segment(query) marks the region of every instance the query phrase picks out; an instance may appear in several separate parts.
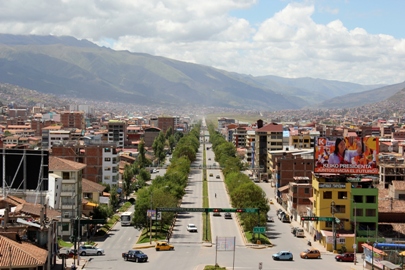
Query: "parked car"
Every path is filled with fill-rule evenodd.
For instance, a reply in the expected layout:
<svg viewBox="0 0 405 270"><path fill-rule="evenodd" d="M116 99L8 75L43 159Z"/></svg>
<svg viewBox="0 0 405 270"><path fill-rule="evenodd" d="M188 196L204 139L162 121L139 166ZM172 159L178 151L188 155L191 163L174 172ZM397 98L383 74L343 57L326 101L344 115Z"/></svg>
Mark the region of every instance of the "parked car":
<svg viewBox="0 0 405 270"><path fill-rule="evenodd" d="M190 232L197 232L197 228L195 224L188 224L187 227L187 231Z"/></svg>
<svg viewBox="0 0 405 270"><path fill-rule="evenodd" d="M282 213L281 211L278 215L278 217L281 221L282 219L286 214L286 213L282 211Z"/></svg>
<svg viewBox="0 0 405 270"><path fill-rule="evenodd" d="M232 219L232 217L231 213L227 212L224 214L224 218L227 219Z"/></svg>
<svg viewBox="0 0 405 270"><path fill-rule="evenodd" d="M81 245L78 250L78 254L80 254L80 256L93 255L97 255L99 256L104 254L104 250L95 246L89 245Z"/></svg>
<svg viewBox="0 0 405 270"><path fill-rule="evenodd" d="M295 237L296 231L296 230L300 227L293 227L291 228L291 232Z"/></svg>
<svg viewBox="0 0 405 270"><path fill-rule="evenodd" d="M174 246L169 244L169 243L162 241L160 241L156 243L155 248L156 252L157 251L174 250Z"/></svg>
<svg viewBox="0 0 405 270"><path fill-rule="evenodd" d="M281 251L272 255L273 260L287 260L292 261L293 259L293 254L291 252L287 251Z"/></svg>
<svg viewBox="0 0 405 270"><path fill-rule="evenodd" d="M208 158L209 162L211 159L212 158Z"/></svg>
<svg viewBox="0 0 405 270"><path fill-rule="evenodd" d="M147 262L148 258L148 257L146 254L139 250L130 250L127 252L122 254L123 259L127 261L142 262Z"/></svg>
<svg viewBox="0 0 405 270"><path fill-rule="evenodd" d="M303 229L301 228L297 228L295 232L295 236L298 237L305 237L305 234Z"/></svg>
<svg viewBox="0 0 405 270"><path fill-rule="evenodd" d="M342 253L344 254L339 254L335 256L335 260L341 262L354 262L354 253Z"/></svg>
<svg viewBox="0 0 405 270"><path fill-rule="evenodd" d="M157 169L153 169L152 173L158 173L159 171Z"/></svg>
<svg viewBox="0 0 405 270"><path fill-rule="evenodd" d="M209 176L212 177L213 177L213 173L210 173Z"/></svg>
<svg viewBox="0 0 405 270"><path fill-rule="evenodd" d="M72 249L64 248L60 248L62 249L58 250L57 255L59 259L65 258L65 259L69 258L73 258L74 254L74 250Z"/></svg>
<svg viewBox="0 0 405 270"><path fill-rule="evenodd" d="M220 175L216 175L216 178L219 179L220 179Z"/></svg>
<svg viewBox="0 0 405 270"><path fill-rule="evenodd" d="M311 259L309 258L315 259L319 259L321 258L321 254L319 250L315 249L308 249L300 253L300 257L306 259Z"/></svg>
<svg viewBox="0 0 405 270"><path fill-rule="evenodd" d="M282 222L286 223L290 223L291 222L290 217L289 215L284 213L284 214L281 219Z"/></svg>

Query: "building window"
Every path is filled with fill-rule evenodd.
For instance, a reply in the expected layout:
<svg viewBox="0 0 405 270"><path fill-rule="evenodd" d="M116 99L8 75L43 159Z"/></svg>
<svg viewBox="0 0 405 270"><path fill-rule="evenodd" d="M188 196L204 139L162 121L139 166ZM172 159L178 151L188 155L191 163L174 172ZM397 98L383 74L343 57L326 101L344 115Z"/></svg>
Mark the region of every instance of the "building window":
<svg viewBox="0 0 405 270"><path fill-rule="evenodd" d="M62 231L69 231L70 225L69 223L62 223Z"/></svg>
<svg viewBox="0 0 405 270"><path fill-rule="evenodd" d="M345 213L346 212L345 209L345 205L336 205L335 208L336 208L336 212L339 213Z"/></svg>
<svg viewBox="0 0 405 270"><path fill-rule="evenodd" d="M398 199L401 200L405 200L405 194L398 194Z"/></svg>
<svg viewBox="0 0 405 270"><path fill-rule="evenodd" d="M330 191L324 191L323 194L323 199L332 199L332 192Z"/></svg>
<svg viewBox="0 0 405 270"><path fill-rule="evenodd" d="M357 203L363 203L363 196L357 195L356 194L353 198L354 202Z"/></svg>
<svg viewBox="0 0 405 270"><path fill-rule="evenodd" d="M371 217L375 217L376 215L376 209L366 209L366 216Z"/></svg>
<svg viewBox="0 0 405 270"><path fill-rule="evenodd" d="M363 216L363 209L355 209L355 216L357 217L361 216L359 217Z"/></svg>
<svg viewBox="0 0 405 270"><path fill-rule="evenodd" d="M325 223L325 227L329 228L333 228L331 227L333 226L331 221L326 221Z"/></svg>
<svg viewBox="0 0 405 270"><path fill-rule="evenodd" d="M343 192L338 192L338 199L346 199L347 197L347 192L345 192L341 191Z"/></svg>
<svg viewBox="0 0 405 270"><path fill-rule="evenodd" d="M111 161L111 158L110 157L106 157L104 160L104 161L109 162Z"/></svg>
<svg viewBox="0 0 405 270"><path fill-rule="evenodd" d="M109 148L104 148L104 152L111 152L111 149Z"/></svg>
<svg viewBox="0 0 405 270"><path fill-rule="evenodd" d="M310 189L308 188L304 188L304 192L305 194L309 194Z"/></svg>
<svg viewBox="0 0 405 270"><path fill-rule="evenodd" d="M68 172L62 172L62 178L65 179L70 179L70 173Z"/></svg>
<svg viewBox="0 0 405 270"><path fill-rule="evenodd" d="M374 196L366 196L366 203L376 203L376 197Z"/></svg>

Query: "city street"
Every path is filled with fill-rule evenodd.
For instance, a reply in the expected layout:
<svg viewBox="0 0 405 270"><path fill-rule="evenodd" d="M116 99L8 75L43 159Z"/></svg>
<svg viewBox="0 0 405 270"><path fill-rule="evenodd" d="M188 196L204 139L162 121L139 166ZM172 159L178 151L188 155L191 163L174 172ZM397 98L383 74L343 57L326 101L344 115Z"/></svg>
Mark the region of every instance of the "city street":
<svg viewBox="0 0 405 270"><path fill-rule="evenodd" d="M225 219L223 215L214 217L211 214L211 223L213 243L208 246L203 244L202 233L203 224L202 214L197 212L179 214L170 244L175 246L175 251L156 251L152 248L142 249L149 257L148 263L136 263L136 268L143 269L203 269L205 265L214 265L215 262L230 269L259 269L260 262L263 269L308 269L312 270L362 269L362 260L357 264L336 262L332 253L326 251L317 243L313 243L312 248L318 248L321 252L322 259L301 259L298 254L308 248L307 242L309 235L305 238L295 238L291 232L291 226L298 226L298 222L288 223L282 223L276 216L276 210L281 206L274 204L268 214L274 217L274 223L267 223L267 234L274 246L270 247L251 245L245 242L236 218L236 214L232 212L232 219ZM105 250L106 255L98 257L89 257L85 269L119 269L135 263L124 261L121 257L121 253L136 246L135 244L140 232L132 227L122 227L118 222L108 237L103 241L98 242L98 246ZM208 169L207 172L210 207L221 207L226 208L231 207L223 180L223 175L219 169ZM186 194L183 199L181 207L202 207L202 169L192 169L189 178L189 184L186 189ZM235 237L236 241L235 251L216 251L215 237ZM282 250L286 250L292 252L294 256L294 261L273 261L271 255ZM258 183L262 188L269 198L274 198L274 190L269 183ZM197 225L198 233L191 233L186 230L187 223L193 223ZM214 155L211 149L206 152L207 164L214 163ZM202 144L197 155L197 163L202 164ZM137 245L140 249L146 245ZM158 174L164 173L161 169ZM213 176L209 176L211 172Z"/></svg>

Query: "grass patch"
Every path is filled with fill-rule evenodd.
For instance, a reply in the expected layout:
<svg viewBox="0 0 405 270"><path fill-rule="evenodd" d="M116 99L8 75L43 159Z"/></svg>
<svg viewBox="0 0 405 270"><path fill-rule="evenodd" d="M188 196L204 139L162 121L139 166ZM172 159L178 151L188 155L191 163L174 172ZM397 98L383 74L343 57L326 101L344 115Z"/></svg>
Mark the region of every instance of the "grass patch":
<svg viewBox="0 0 405 270"><path fill-rule="evenodd" d="M207 175L205 167L206 165L206 151L205 144L204 142L203 159L203 165L204 169L203 172L203 195L202 193L203 199L203 208L209 208L208 188ZM203 241L206 241L211 242L211 236L210 219L210 215L206 213L202 213L203 223Z"/></svg>
<svg viewBox="0 0 405 270"><path fill-rule="evenodd" d="M59 239L58 240L58 244L59 248L69 248L73 247L73 243L64 241L65 240Z"/></svg>
<svg viewBox="0 0 405 270"><path fill-rule="evenodd" d="M258 234L257 233L253 234L252 232L248 231L244 231L244 233L248 242L251 243L256 244L258 239L259 241L260 239L261 244L271 244L270 240L268 238L265 234L260 234L260 236L261 237L257 238Z"/></svg>
<svg viewBox="0 0 405 270"><path fill-rule="evenodd" d="M226 270L226 267L221 267L218 265L214 266L216 265L206 265L204 268L204 270L213 270L220 269L224 269Z"/></svg>
<svg viewBox="0 0 405 270"><path fill-rule="evenodd" d="M126 212L132 205L130 202L126 202L119 208L119 212Z"/></svg>
<svg viewBox="0 0 405 270"><path fill-rule="evenodd" d="M152 241L166 240L166 237L169 230L170 225L165 225L161 230L160 226L152 226ZM149 227L148 228L144 228L142 231L142 233L138 240L138 244L144 243L148 243L150 242L150 238Z"/></svg>

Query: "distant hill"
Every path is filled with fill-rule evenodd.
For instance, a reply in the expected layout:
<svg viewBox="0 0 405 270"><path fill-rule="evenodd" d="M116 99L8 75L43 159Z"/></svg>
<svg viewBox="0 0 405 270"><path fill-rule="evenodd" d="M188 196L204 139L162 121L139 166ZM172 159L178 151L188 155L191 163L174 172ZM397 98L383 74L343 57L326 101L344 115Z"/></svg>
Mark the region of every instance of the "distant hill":
<svg viewBox="0 0 405 270"><path fill-rule="evenodd" d="M116 51L96 45L86 40L78 40L72 37L0 35L0 83L9 83L44 93L96 100L149 105L163 105L167 104L182 106L183 104L213 106L246 109L270 110L297 109L314 106L318 103L336 105L326 100L347 94L351 95L376 88L381 86L367 86L350 83L307 78L289 79L273 76L256 77L219 70L214 68L141 53L133 53L126 51ZM365 102L367 98L360 101Z"/></svg>
<svg viewBox="0 0 405 270"><path fill-rule="evenodd" d="M395 101L396 100L403 100L403 94L405 87L405 82L400 83L387 86L380 87L376 89L365 91L357 93L352 93L333 98L329 100L323 102L318 105L318 107L323 108L349 108L361 106L369 104L376 103L387 100Z"/></svg>

